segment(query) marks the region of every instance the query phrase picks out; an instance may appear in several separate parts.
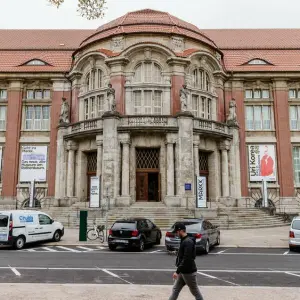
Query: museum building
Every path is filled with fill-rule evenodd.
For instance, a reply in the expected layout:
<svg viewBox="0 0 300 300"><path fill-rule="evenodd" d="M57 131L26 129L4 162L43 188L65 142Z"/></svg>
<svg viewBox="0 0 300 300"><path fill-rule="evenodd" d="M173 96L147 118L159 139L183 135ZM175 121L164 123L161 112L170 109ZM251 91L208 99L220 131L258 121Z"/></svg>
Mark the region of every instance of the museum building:
<svg viewBox="0 0 300 300"><path fill-rule="evenodd" d="M246 197L256 200L260 198L261 181L264 177L268 182L268 192L274 202L297 196L300 180L300 29L252 29L200 30L195 26L165 12L147 9L129 13L94 30L0 30L0 109L1 197L25 199L24 192L33 180L45 198L72 199L71 203L90 200L91 178L97 176L100 180L101 198L109 197L112 206L128 206L138 201L161 202L168 206L196 205L197 178L202 178L207 201L242 199Z"/></svg>

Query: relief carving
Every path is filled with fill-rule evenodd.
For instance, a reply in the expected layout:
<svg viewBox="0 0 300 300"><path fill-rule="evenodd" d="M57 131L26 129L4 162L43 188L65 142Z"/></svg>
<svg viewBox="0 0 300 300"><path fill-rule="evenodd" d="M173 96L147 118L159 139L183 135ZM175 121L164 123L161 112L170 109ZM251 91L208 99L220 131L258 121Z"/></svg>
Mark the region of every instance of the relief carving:
<svg viewBox="0 0 300 300"><path fill-rule="evenodd" d="M184 39L180 37L172 37L171 40L172 49L176 52L183 52L184 50Z"/></svg>
<svg viewBox="0 0 300 300"><path fill-rule="evenodd" d="M123 50L124 50L125 46L125 41L124 37L114 37L113 39L112 37L111 46L111 50L114 52L119 52Z"/></svg>

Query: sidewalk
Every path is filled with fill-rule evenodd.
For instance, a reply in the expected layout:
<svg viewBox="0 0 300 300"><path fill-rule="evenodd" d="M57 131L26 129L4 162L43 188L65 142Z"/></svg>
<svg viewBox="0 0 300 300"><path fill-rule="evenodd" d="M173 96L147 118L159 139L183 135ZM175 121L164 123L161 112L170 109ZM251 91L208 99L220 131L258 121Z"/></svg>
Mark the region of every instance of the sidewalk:
<svg viewBox="0 0 300 300"><path fill-rule="evenodd" d="M284 227L266 228L251 229L233 230L221 230L221 247L255 247L278 248L287 248L288 244L289 226ZM48 243L48 245L77 245L75 244L82 245L95 244L99 245L106 246L106 243L102 244L98 240L92 241L79 242L79 229L65 229L65 234L62 239L59 243ZM165 232L162 232L161 247L164 243Z"/></svg>
<svg viewBox="0 0 300 300"><path fill-rule="evenodd" d="M64 300L121 300L159 300L168 299L171 292L172 286L158 286L120 285L96 285L64 284L60 285L56 284L0 284L2 294L8 299L17 299L21 298L35 300L51 300L55 299ZM240 287L199 287L205 300L225 299L228 300L251 300L255 299L272 300L294 300L299 299L300 288L294 288ZM180 296L180 300L187 300L192 298L185 286Z"/></svg>

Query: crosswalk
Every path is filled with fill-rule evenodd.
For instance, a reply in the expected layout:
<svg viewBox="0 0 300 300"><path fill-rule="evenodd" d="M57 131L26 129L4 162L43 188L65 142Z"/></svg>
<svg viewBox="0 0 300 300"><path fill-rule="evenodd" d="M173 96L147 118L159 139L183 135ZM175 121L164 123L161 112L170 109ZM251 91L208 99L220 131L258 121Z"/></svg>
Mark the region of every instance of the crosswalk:
<svg viewBox="0 0 300 300"><path fill-rule="evenodd" d="M79 246L75 245L67 246L60 246L56 245L58 246L48 246L30 247L18 251L24 252L28 252L35 253L40 252L59 253L65 252L76 253L88 253L97 252L105 250L107 250L107 247L101 246Z"/></svg>

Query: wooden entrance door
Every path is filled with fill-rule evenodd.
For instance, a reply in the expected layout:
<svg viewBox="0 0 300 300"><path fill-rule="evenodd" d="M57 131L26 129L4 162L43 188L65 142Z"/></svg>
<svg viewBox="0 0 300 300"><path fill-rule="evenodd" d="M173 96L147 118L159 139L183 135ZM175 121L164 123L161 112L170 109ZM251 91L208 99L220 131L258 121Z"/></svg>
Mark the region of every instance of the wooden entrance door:
<svg viewBox="0 0 300 300"><path fill-rule="evenodd" d="M86 153L87 157L87 201L91 200L90 199L90 181L91 177L96 176L97 166L97 152L88 152Z"/></svg>
<svg viewBox="0 0 300 300"><path fill-rule="evenodd" d="M137 172L136 175L136 197L137 201L148 201L148 173Z"/></svg>

